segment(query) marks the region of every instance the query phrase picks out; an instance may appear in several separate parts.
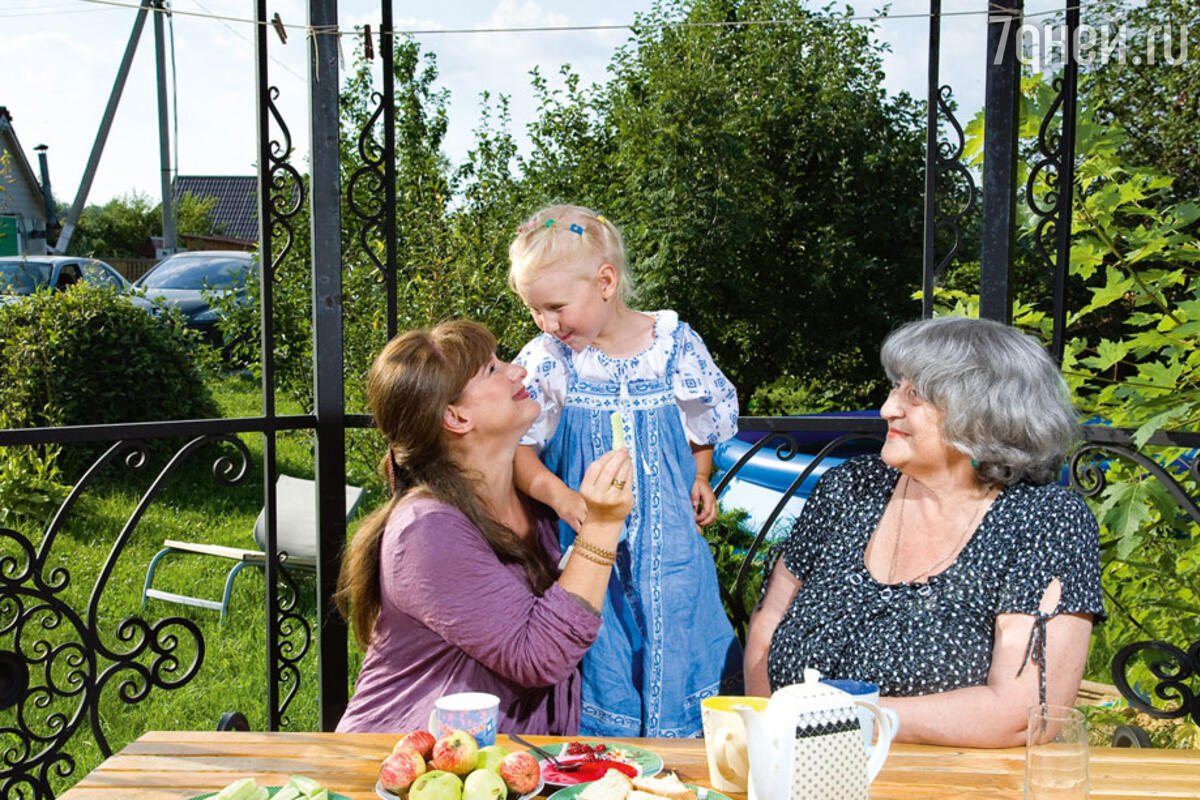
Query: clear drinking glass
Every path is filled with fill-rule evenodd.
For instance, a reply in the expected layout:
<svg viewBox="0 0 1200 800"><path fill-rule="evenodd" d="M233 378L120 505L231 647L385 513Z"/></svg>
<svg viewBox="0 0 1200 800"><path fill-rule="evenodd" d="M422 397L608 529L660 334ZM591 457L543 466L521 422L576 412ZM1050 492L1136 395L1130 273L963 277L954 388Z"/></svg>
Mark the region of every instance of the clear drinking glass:
<svg viewBox="0 0 1200 800"><path fill-rule="evenodd" d="M1029 712L1027 735L1024 793L1025 800L1085 800L1088 796L1088 742L1083 713L1073 708L1044 705L1032 707Z"/></svg>

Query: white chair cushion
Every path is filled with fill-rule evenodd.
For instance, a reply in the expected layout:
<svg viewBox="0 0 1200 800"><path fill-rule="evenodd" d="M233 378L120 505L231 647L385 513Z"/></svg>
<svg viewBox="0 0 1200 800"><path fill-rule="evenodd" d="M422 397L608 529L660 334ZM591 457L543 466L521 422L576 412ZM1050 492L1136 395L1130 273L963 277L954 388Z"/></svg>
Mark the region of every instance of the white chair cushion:
<svg viewBox="0 0 1200 800"><path fill-rule="evenodd" d="M277 549L297 558L316 559L316 533L315 482L280 474L276 482L277 514ZM364 491L361 487L345 486L346 520L350 519L362 497ZM265 509L257 519L254 530L255 541L262 550L266 551Z"/></svg>

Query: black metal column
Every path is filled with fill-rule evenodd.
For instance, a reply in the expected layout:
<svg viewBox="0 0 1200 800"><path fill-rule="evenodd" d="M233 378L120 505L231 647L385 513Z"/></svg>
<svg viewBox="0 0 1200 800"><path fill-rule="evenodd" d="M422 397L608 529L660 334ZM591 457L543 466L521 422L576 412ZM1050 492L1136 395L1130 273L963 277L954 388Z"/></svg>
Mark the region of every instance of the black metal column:
<svg viewBox="0 0 1200 800"><path fill-rule="evenodd" d="M1056 234L1056 259L1054 273L1054 299L1051 355L1061 365L1065 349L1066 328L1066 287L1069 274L1073 203L1078 77L1078 67L1074 45L1080 19L1080 10L1077 0L1067 0L1063 74L1061 90L1062 104L1062 129L1059 144L1060 169L1058 183Z"/></svg>
<svg viewBox="0 0 1200 800"><path fill-rule="evenodd" d="M936 254L936 234L938 159L938 110L940 43L940 0L930 0L927 97L925 171L925 185L922 317L929 320L933 315Z"/></svg>
<svg viewBox="0 0 1200 800"><path fill-rule="evenodd" d="M257 201L259 229L259 266L263 417L275 417L273 358L273 317L274 257L271 189L272 183L272 162L270 120L270 85L269 81L267 8L266 0L257 0L255 50L256 80L257 160L258 164ZM276 435L272 430L264 435L263 470L264 520L266 533L265 606L267 650L267 709L269 730L280 730L281 716L279 699L280 669L278 654L279 641L278 604L277 510L274 486L276 477Z"/></svg>
<svg viewBox="0 0 1200 800"><path fill-rule="evenodd" d="M345 536L345 466L341 246L341 208L340 204L337 0L309 0L309 48L308 71L311 156L311 240L313 295L314 373L314 409L316 420L316 463L318 538L318 633L320 688L320 729L333 730L346 707L348 674L347 627L332 604Z"/></svg>
<svg viewBox="0 0 1200 800"><path fill-rule="evenodd" d="M1019 30L1022 20L1023 0L997 0L991 3L988 20L985 101L985 138L984 145L980 295L980 316L1009 323L1011 316L1011 293L1010 270L1013 256L1016 213L1017 144L1020 79L1018 66Z"/></svg>
<svg viewBox="0 0 1200 800"><path fill-rule="evenodd" d="M395 64L392 0L382 0L381 7L382 21L380 35L380 47L383 62L384 144L384 204L382 230L385 247L385 281L387 300L387 330L389 340L397 334L397 267L398 251L396 231L396 207L395 108L394 74Z"/></svg>

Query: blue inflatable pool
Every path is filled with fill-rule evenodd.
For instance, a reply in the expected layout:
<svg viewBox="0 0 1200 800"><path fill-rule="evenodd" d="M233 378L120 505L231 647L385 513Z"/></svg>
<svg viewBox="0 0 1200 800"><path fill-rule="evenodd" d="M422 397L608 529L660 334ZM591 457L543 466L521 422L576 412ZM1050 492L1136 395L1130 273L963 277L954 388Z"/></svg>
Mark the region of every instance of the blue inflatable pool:
<svg viewBox="0 0 1200 800"><path fill-rule="evenodd" d="M809 466L820 448L837 438L838 433L816 432L796 432L791 435L800 450L789 459L781 459L776 451L776 442L770 441L739 468L719 499L723 510L742 508L749 514L746 523L755 532L761 528L787 492ZM769 538L774 539L786 534L818 480L826 470L843 462L845 458L862 453L878 452L878 442L849 443L838 451L841 457L829 456L822 460L795 490L773 524ZM743 431L733 439L716 446L714 453L714 466L718 479L733 468L760 438L772 435L764 431ZM840 412L835 415L804 415L809 416L878 417L878 411Z"/></svg>

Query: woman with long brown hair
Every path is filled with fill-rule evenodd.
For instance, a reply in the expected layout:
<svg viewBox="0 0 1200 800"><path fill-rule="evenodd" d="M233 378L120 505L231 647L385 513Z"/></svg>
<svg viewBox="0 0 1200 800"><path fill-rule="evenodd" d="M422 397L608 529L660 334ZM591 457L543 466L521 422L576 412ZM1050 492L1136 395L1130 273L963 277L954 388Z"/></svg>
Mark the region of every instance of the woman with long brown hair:
<svg viewBox="0 0 1200 800"><path fill-rule="evenodd" d="M425 728L437 697L457 691L491 692L501 698L498 726L501 731L575 734L580 718L578 664L599 630L601 608L622 524L632 505L629 456L622 449L602 456L588 470L581 493L588 504L588 518L561 574L554 513L515 490L512 463L518 442L539 412L523 386L524 370L495 357L496 340L486 328L463 320L398 335L382 351L369 373L368 396L375 422L389 443L385 462L393 490L392 499L361 524L344 557L336 600L366 652L355 693L338 727L339 731L404 731Z"/></svg>

